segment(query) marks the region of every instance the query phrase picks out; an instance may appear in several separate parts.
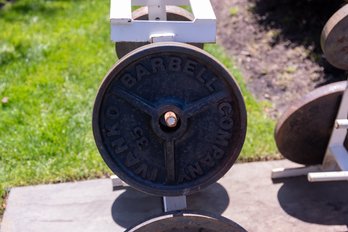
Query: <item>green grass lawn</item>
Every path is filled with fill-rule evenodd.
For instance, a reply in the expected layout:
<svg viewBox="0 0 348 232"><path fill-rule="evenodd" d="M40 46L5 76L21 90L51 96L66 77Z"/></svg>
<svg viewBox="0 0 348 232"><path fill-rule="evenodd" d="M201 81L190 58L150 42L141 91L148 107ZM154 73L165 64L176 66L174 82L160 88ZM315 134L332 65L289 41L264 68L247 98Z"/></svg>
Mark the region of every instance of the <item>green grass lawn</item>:
<svg viewBox="0 0 348 232"><path fill-rule="evenodd" d="M104 76L115 61L114 46L109 37L109 0L72 1L60 0L53 1L45 0L20 0L13 3L7 3L0 11L0 102L0 162L0 214L4 207L4 199L7 191L10 187L23 185L69 181L100 177L110 173L96 149L91 129L91 112L97 90ZM230 58L217 45L208 45L205 49L226 65L238 80L245 98L249 115L247 139L240 159L256 159L276 153L273 137L274 122L266 117L264 110L266 105L256 101L246 89L240 73L233 65Z"/></svg>

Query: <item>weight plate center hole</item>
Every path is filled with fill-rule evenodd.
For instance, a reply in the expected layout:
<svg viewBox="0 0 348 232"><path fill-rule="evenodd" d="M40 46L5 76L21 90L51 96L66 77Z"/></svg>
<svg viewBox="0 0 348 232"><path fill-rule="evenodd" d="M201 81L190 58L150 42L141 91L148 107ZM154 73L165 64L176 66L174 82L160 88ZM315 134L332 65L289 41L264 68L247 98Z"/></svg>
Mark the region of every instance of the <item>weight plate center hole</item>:
<svg viewBox="0 0 348 232"><path fill-rule="evenodd" d="M161 115L161 116L159 120L159 123L161 130L167 133L171 133L176 131L176 130L180 128L181 122L180 118L179 117L175 112L171 111L168 111Z"/></svg>

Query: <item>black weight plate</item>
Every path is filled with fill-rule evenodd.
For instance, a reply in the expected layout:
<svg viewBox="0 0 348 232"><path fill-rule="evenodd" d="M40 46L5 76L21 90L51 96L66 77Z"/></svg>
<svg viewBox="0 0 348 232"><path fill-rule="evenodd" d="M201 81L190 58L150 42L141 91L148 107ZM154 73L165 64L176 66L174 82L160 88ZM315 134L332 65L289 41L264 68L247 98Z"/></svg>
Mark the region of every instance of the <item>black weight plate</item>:
<svg viewBox="0 0 348 232"><path fill-rule="evenodd" d="M277 146L281 154L288 159L294 162L307 165L312 165L321 164L323 160L331 134L338 111L342 96L347 84L346 80L327 85L314 90L303 98L297 101L288 108L278 121L275 132L275 138Z"/></svg>
<svg viewBox="0 0 348 232"><path fill-rule="evenodd" d="M330 63L336 67L344 70L348 70L348 4L346 4L333 15L328 21L323 29L321 36L321 46L326 58Z"/></svg>
<svg viewBox="0 0 348 232"><path fill-rule="evenodd" d="M97 146L103 158L113 172L130 185L149 194L169 196L176 195L187 195L213 183L223 176L230 168L238 157L245 139L246 127L246 112L243 98L235 81L224 67L210 55L202 50L190 45L179 43L157 43L144 46L128 54L115 65L107 75L100 88L95 103L93 117L93 130ZM177 115L179 120L175 128L168 128L163 121L163 115L170 111Z"/></svg>
<svg viewBox="0 0 348 232"><path fill-rule="evenodd" d="M186 232L247 232L241 226L230 220L221 216L210 214L198 212L176 212L172 213L167 213L158 217L148 220L130 229L126 230L126 232Z"/></svg>
<svg viewBox="0 0 348 232"><path fill-rule="evenodd" d="M193 21L194 19L193 15L191 13L184 9L180 7L176 6L166 6L167 20L168 21ZM116 53L118 58L121 58L128 53L142 46L149 44L149 42L116 42L115 47ZM149 20L148 15L148 7L140 7L132 13L132 16L134 20ZM204 45L203 43L194 43L190 45L192 45L196 46L202 49L203 49Z"/></svg>

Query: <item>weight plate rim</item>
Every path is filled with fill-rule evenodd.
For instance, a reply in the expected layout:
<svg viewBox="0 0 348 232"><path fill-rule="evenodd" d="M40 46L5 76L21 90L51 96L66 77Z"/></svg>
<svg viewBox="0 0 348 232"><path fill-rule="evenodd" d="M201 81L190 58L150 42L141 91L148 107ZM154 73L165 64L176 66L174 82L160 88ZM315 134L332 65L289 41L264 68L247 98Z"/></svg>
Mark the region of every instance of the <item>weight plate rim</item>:
<svg viewBox="0 0 348 232"><path fill-rule="evenodd" d="M348 69L348 65L346 66L339 64L341 63L336 63L336 61L331 59L332 54L328 54L326 42L328 38L329 39L331 31L335 30L335 27L342 23L342 20L348 17L348 4L346 4L333 14L326 23L321 33L320 43L321 47L322 50L325 56L329 63L337 68L341 69L346 70Z"/></svg>
<svg viewBox="0 0 348 232"><path fill-rule="evenodd" d="M135 232L142 227L150 224L171 218L178 217L186 217L184 216L191 217L206 218L212 220L217 220L237 229L238 232L247 232L242 226L235 222L221 215L210 212L199 210L177 210L179 211L175 211L165 212L159 215L152 217L150 217L135 225L127 229L125 232Z"/></svg>
<svg viewBox="0 0 348 232"><path fill-rule="evenodd" d="M188 195L207 187L224 176L233 165L239 156L245 141L247 126L247 114L244 99L240 89L235 79L223 65L210 54L194 46L182 43L174 42L162 42L158 43L146 45L131 52L122 58L112 67L104 78L100 86L94 103L92 123L94 137L96 145L103 159L109 168L122 180L138 190L152 195L163 196L173 196ZM223 77L231 77L223 79L229 84L229 89L234 91L230 93L238 100L238 112L240 117L239 128L238 126L239 135L238 140L236 139L237 146L229 152L230 159L221 167L220 174L209 178L205 183L202 183L193 187L189 186L185 187L185 183L179 190L177 185L171 187L167 186L166 190L162 189L158 189L154 187L139 183L126 175L118 170L120 169L115 164L105 148L102 140L99 125L99 113L104 94L107 90L115 75L125 68L129 64L134 62L144 56L144 52L148 55L156 53L169 48L174 51L179 51L190 55L194 53L197 57L199 53L206 55L199 58L204 58L203 63L211 65L210 62L214 61L216 65L215 67L221 71Z"/></svg>
<svg viewBox="0 0 348 232"><path fill-rule="evenodd" d="M282 150L279 144L278 134L281 130L286 124L293 114L298 113L302 109L313 102L319 99L329 95L341 92L343 93L347 86L347 81L339 81L341 82L336 82L326 85L320 87L310 92L303 97L296 100L288 107L278 120L276 126L274 130L274 136L276 144L278 150L283 156L291 161L301 164L308 165L312 165L315 163L309 163L299 162L284 155ZM334 122L331 123L334 125Z"/></svg>

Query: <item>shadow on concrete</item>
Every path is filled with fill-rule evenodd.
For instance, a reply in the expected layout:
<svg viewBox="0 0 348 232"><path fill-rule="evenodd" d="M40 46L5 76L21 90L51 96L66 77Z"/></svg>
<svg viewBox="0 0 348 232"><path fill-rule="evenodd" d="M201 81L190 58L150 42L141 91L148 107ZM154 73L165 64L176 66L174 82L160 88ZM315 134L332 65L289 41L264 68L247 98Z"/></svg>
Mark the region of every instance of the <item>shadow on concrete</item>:
<svg viewBox="0 0 348 232"><path fill-rule="evenodd" d="M311 183L307 181L306 177L300 177L296 178L291 178L283 179L283 185L278 192L278 198L280 205L285 212L291 216L305 222L323 225L348 225L348 186L347 182L333 182Z"/></svg>
<svg viewBox="0 0 348 232"><path fill-rule="evenodd" d="M226 210L229 205L230 201L230 199L226 190L222 185L218 183L214 183L206 189L189 196L188 195L187 202L188 209L192 210L196 210L209 212L215 214L220 215Z"/></svg>
<svg viewBox="0 0 348 232"><path fill-rule="evenodd" d="M252 10L260 25L266 30L270 30L277 29L279 32L270 45L274 46L283 41L289 41L296 46L301 45L307 48L310 58L324 68L324 81L317 86L320 86L338 81L345 80L346 76L345 72L334 67L328 63L323 55L320 44L321 32L328 19L341 7L345 4L345 0L284 0L280 1L276 0L255 0L255 5ZM294 46L290 44L289 46Z"/></svg>
<svg viewBox="0 0 348 232"><path fill-rule="evenodd" d="M163 211L162 198L160 197L152 196L138 191L132 188L127 188L125 192L120 195L114 202L111 209L112 219L119 225L125 228L129 228L138 224L150 218L160 215ZM214 213L220 215L226 210L229 204L229 199L227 191L222 185L216 183L201 191L187 197L187 205L189 210L199 210Z"/></svg>

